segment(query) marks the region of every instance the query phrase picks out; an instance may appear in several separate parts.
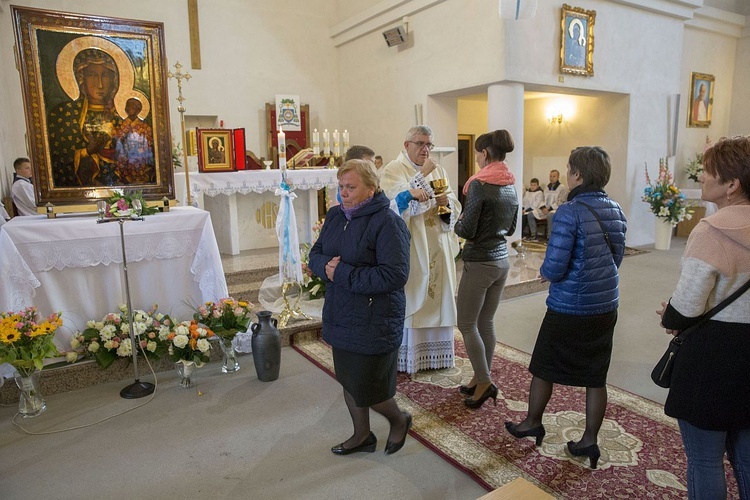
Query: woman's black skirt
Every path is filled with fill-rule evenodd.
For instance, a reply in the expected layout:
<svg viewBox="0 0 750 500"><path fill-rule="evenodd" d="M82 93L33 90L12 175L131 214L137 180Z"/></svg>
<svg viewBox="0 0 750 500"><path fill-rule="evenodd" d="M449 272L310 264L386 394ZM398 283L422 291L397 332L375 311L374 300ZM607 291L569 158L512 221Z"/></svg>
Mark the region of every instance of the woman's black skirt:
<svg viewBox="0 0 750 500"><path fill-rule="evenodd" d="M334 348L332 350L336 378L343 387L354 399L357 407L369 407L395 397L396 391L397 361L398 349L387 354L377 355L365 355Z"/></svg>
<svg viewBox="0 0 750 500"><path fill-rule="evenodd" d="M540 329L530 363L529 370L533 375L549 382L572 386L597 388L605 386L611 358L613 333L617 318L617 310L602 315L584 316L571 315L555 312L548 309Z"/></svg>

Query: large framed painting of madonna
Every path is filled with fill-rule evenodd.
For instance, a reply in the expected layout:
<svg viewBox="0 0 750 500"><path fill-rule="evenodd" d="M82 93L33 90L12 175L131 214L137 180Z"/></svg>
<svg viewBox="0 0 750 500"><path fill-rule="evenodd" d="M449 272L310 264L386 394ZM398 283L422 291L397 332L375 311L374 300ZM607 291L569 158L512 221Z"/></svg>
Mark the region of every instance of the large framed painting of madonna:
<svg viewBox="0 0 750 500"><path fill-rule="evenodd" d="M166 81L163 23L159 23L13 7L12 10L26 117L28 144L34 171L37 204L68 205L86 203L111 197L115 189L140 190L147 199L175 198Z"/></svg>

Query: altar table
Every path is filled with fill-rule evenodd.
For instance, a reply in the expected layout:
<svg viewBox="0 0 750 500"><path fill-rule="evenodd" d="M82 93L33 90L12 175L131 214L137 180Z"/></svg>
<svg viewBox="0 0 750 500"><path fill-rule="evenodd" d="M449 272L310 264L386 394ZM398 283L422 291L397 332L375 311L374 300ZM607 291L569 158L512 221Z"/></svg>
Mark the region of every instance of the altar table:
<svg viewBox="0 0 750 500"><path fill-rule="evenodd" d="M14 217L0 229L0 308L5 311L17 311L33 304L43 316L62 310L64 326L55 334L55 342L61 350L69 350L69 339L75 331L85 329L87 320L100 320L108 313L118 311L119 304L126 304L119 222L98 224L94 215L59 216L55 219L48 219L44 215ZM209 212L191 207L175 207L169 212L146 216L143 221L126 221L123 225L132 305L134 309L148 310L153 304L158 304L158 310L178 320L193 319L190 304L195 305L229 296Z"/></svg>
<svg viewBox="0 0 750 500"><path fill-rule="evenodd" d="M281 170L275 169L212 173L189 172L191 194L197 204L210 212L220 251L226 254L235 255L244 250L276 247L278 243L275 227L275 219L278 208L279 197L274 194L281 181ZM327 187L333 194L338 187L337 169L300 169L287 171L287 178L298 197L294 204L300 243L312 243L312 229L318 218L318 204L317 191ZM175 176L175 191L182 204L186 204L185 172L177 172Z"/></svg>

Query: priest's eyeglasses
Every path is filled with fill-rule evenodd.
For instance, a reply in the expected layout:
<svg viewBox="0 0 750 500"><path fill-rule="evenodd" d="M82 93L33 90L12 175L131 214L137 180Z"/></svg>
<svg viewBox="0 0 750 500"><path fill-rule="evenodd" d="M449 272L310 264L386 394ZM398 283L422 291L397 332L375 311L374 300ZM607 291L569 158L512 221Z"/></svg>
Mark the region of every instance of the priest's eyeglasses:
<svg viewBox="0 0 750 500"><path fill-rule="evenodd" d="M433 150L435 146L434 144L430 142L426 142L418 141L417 142L413 141L407 141L417 146L420 150L426 147L427 147L427 149L431 151Z"/></svg>

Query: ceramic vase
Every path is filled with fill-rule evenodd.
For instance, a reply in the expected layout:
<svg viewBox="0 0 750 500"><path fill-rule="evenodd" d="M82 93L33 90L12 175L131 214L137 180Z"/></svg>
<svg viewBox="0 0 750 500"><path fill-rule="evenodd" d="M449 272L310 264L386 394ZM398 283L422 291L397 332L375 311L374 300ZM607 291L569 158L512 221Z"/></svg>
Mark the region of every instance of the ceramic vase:
<svg viewBox="0 0 750 500"><path fill-rule="evenodd" d="M34 371L29 374L23 374L17 371L14 376L15 380L20 392L18 412L25 418L35 417L46 410L46 403L39 390L39 385L40 371Z"/></svg>
<svg viewBox="0 0 750 500"><path fill-rule="evenodd" d="M259 321L251 326L252 336L251 342L253 358L256 371L259 380L266 382L275 380L279 377L281 352L281 339L277 327L278 321L272 317L271 311L259 311L257 315Z"/></svg>
<svg viewBox="0 0 750 500"><path fill-rule="evenodd" d="M655 250L669 250L671 246L671 242L673 227L666 217L657 217L655 224Z"/></svg>

